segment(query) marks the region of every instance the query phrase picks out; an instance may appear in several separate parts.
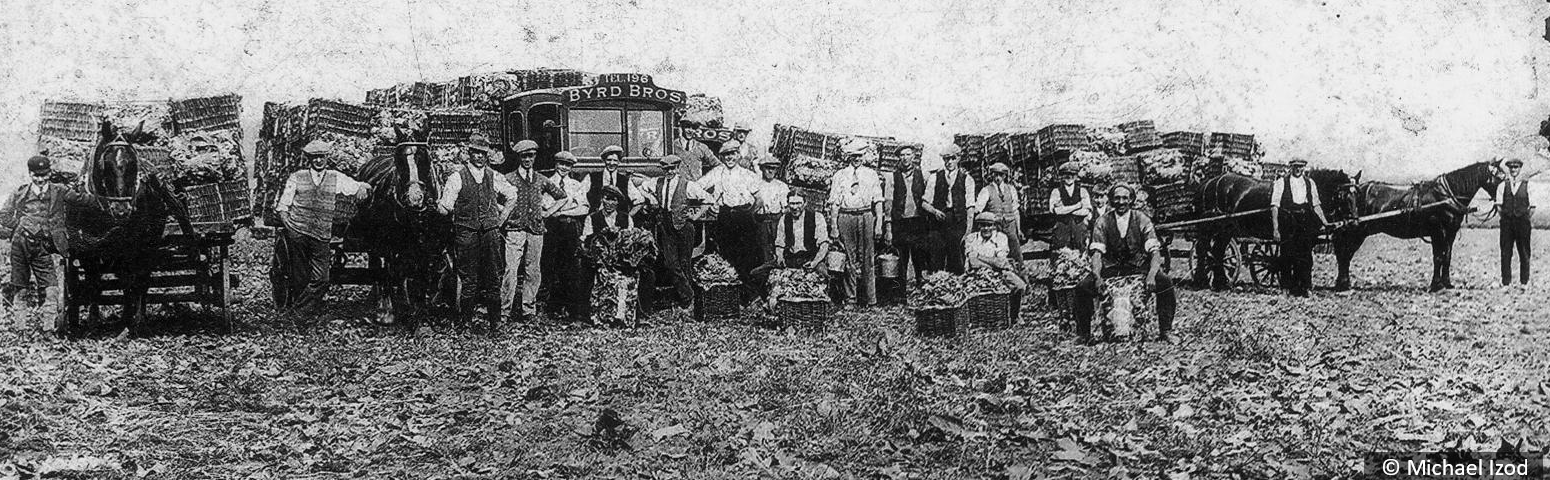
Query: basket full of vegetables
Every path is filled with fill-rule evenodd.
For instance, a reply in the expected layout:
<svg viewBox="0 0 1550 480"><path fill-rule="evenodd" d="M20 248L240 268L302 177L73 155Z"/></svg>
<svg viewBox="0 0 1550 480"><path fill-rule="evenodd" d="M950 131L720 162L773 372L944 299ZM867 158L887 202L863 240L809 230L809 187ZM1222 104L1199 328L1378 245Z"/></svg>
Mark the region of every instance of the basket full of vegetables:
<svg viewBox="0 0 1550 480"><path fill-rule="evenodd" d="M915 330L917 335L929 337L948 337L957 336L966 323L960 318L962 308L966 299L966 286L963 278L947 272L935 272L927 275L920 288L915 289L910 296L910 304L916 320Z"/></svg>
<svg viewBox="0 0 1550 480"><path fill-rule="evenodd" d="M736 271L724 258L717 254L710 254L703 257L695 266L695 274L700 288L697 315L700 320L729 318L737 314L741 306L741 285Z"/></svg>
<svg viewBox="0 0 1550 480"><path fill-rule="evenodd" d="M787 268L773 271L770 278L771 296L775 302L775 311L778 325L802 332L816 332L824 330L827 326L831 317L831 301L827 291L828 280L823 273L813 270L793 268Z"/></svg>
<svg viewBox="0 0 1550 480"><path fill-rule="evenodd" d="M979 268L968 271L963 278L967 295L963 312L968 324L968 328L976 330L996 330L1008 328L1011 322L1011 290L1005 283L999 271L986 268Z"/></svg>

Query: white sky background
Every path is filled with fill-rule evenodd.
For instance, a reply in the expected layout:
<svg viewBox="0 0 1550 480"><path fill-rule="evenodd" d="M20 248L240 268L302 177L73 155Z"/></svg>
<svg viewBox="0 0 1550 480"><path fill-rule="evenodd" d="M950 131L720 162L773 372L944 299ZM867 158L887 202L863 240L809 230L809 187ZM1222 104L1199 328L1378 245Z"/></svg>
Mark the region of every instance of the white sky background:
<svg viewBox="0 0 1550 480"><path fill-rule="evenodd" d="M444 80L471 73L542 67L653 74L661 86L722 97L729 121L746 120L761 143L768 143L770 126L778 122L837 132L892 136L926 142L928 162L954 133L1030 129L1061 120L1102 125L1153 118L1161 129L1256 133L1274 161L1303 155L1316 165L1366 170L1365 178L1413 179L1495 156L1530 157L1545 140L1530 138L1550 110L1540 96L1550 69L1550 43L1541 38L1550 6L1540 0L1458 1L1354 1L1100 0L1031 2L939 0L877 1L696 2L651 0L498 1L404 0L390 2L261 0L225 1L68 1L3 0L0 36L0 187L22 182L25 158L34 152L40 105L45 98L148 99L241 93L249 145L256 134L264 101L297 102L316 96L362 102L366 90L414 80ZM1550 167L1542 158L1531 169Z"/></svg>

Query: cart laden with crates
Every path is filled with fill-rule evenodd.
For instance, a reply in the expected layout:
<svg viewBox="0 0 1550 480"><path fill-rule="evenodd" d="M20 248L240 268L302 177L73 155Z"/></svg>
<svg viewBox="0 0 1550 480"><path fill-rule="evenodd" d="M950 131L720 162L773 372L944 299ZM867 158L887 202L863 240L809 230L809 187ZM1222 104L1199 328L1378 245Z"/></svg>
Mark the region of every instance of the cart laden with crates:
<svg viewBox="0 0 1550 480"><path fill-rule="evenodd" d="M146 304L194 303L218 310L227 330L231 327L230 307L237 276L230 271L229 248L238 229L252 224L252 202L241 145L241 98L237 94L176 100L142 101L46 101L42 108L38 149L54 161L57 182L74 183L94 152L101 120L128 131L138 128L147 135L136 137L135 149L141 175L153 175L172 187L178 199L185 204L195 233L187 234L172 221L166 227L166 244L158 254L165 260L152 273ZM101 319L104 308L123 305L126 300L123 281L90 260L65 254L59 327L70 330Z"/></svg>
<svg viewBox="0 0 1550 480"><path fill-rule="evenodd" d="M909 147L920 153L924 144L886 137L829 133L805 129L801 127L777 124L772 130L771 154L782 163L780 178L787 183L792 192L802 195L810 209L821 211L827 206L830 178L845 165L843 146L849 139L858 138L873 143L877 154L863 157L864 164L875 169L885 178L897 169L901 159L900 150ZM903 269L888 248L880 249L879 273L877 278L879 298L883 303L903 303L905 286ZM843 250L831 249L830 272L844 272Z"/></svg>

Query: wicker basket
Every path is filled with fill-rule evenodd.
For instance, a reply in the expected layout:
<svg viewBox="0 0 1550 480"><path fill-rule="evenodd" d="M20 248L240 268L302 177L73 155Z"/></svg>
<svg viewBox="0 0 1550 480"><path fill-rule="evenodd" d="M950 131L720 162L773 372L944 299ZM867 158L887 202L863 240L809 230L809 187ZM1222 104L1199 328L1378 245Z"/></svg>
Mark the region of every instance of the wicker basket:
<svg viewBox="0 0 1550 480"><path fill-rule="evenodd" d="M918 308L913 310L916 322L915 331L917 335L925 337L954 337L958 335L964 323L961 319L961 307L940 307L938 308Z"/></svg>
<svg viewBox="0 0 1550 480"><path fill-rule="evenodd" d="M243 218L252 218L252 203L246 179L232 181L200 185L188 188L185 192L188 204L190 221L196 223L230 223Z"/></svg>
<svg viewBox="0 0 1550 480"><path fill-rule="evenodd" d="M798 332L809 333L821 332L827 328L831 315L831 302L821 299L779 299L777 303L777 318L780 325Z"/></svg>
<svg viewBox="0 0 1550 480"><path fill-rule="evenodd" d="M171 102L171 110L174 129L179 134L196 131L212 131L240 129L241 98L238 94L188 99Z"/></svg>
<svg viewBox="0 0 1550 480"><path fill-rule="evenodd" d="M699 296L698 311L700 320L724 319L736 316L741 308L741 301L740 283L708 284Z"/></svg>
<svg viewBox="0 0 1550 480"><path fill-rule="evenodd" d="M1010 303L1010 293L986 293L973 296L966 301L963 311L970 329L986 331L1004 329L1009 327L1011 322Z"/></svg>
<svg viewBox="0 0 1550 480"><path fill-rule="evenodd" d="M1074 288L1059 288L1049 290L1050 301L1052 305L1056 310L1057 314L1056 324L1061 332L1069 332L1073 330L1074 318Z"/></svg>

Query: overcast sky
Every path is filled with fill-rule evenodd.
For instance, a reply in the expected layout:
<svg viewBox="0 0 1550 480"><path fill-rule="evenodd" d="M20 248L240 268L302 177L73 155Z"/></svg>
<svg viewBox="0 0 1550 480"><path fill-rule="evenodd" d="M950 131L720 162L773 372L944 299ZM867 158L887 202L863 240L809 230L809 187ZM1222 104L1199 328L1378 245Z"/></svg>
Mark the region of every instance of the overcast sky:
<svg viewBox="0 0 1550 480"><path fill-rule="evenodd" d="M1255 133L1267 147L1270 161L1305 155L1316 165L1366 169L1368 178L1407 178L1433 174L1496 155L1528 156L1545 141L1531 138L1549 111L1540 95L1550 64L1550 43L1544 40L1547 3L1536 0L1412 2L1163 0L1001 1L870 1L696 2L649 0L499 1L408 0L383 2L325 0L143 1L7 0L0 31L0 185L16 185L35 146L39 109L44 98L153 99L237 92L245 98L245 119L251 143L265 101L296 102L317 96L362 101L366 90L406 81L448 79L471 73L541 67L653 74L661 86L722 97L729 121L748 121L766 144L772 123L792 124L830 131L892 136L925 142L928 158L955 133L1035 128L1059 120L1105 125L1136 119L1156 119L1160 128Z"/></svg>

